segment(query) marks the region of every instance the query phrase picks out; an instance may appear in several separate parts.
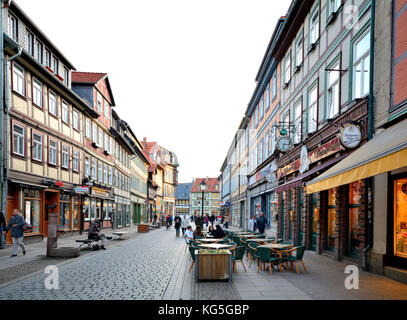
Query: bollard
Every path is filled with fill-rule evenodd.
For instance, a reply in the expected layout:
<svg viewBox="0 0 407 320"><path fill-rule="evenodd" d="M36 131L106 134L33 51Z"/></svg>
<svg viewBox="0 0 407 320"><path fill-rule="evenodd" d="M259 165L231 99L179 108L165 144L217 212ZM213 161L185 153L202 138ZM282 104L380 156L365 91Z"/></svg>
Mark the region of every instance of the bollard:
<svg viewBox="0 0 407 320"><path fill-rule="evenodd" d="M49 214L48 212L48 226L47 247L47 256L50 256L50 252L52 248L57 248L57 239L58 235L57 231L58 223L58 214L54 212L50 212Z"/></svg>

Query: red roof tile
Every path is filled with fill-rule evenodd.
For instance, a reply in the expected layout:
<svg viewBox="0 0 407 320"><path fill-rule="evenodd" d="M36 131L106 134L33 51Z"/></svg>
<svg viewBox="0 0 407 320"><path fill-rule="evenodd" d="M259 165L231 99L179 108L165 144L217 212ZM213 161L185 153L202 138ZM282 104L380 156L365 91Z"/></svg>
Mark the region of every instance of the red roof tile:
<svg viewBox="0 0 407 320"><path fill-rule="evenodd" d="M204 192L220 192L219 188L219 186L217 191L214 186L219 185L219 180L216 179L218 178L208 178L206 181L206 178L196 178L194 182L190 192L201 192L200 187L201 182L204 181L208 186L206 191Z"/></svg>
<svg viewBox="0 0 407 320"><path fill-rule="evenodd" d="M72 82L79 83L90 83L94 84L98 82L100 80L108 74L106 73L101 73L85 72L81 72L73 71L72 74Z"/></svg>

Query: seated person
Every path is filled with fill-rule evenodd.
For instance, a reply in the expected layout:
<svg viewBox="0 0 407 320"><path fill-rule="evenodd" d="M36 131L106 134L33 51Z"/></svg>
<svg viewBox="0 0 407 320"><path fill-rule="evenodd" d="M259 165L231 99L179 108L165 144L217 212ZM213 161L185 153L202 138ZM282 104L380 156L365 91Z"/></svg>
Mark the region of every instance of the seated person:
<svg viewBox="0 0 407 320"><path fill-rule="evenodd" d="M193 234L195 240L198 237L204 237L204 233L203 235L202 230L200 226L198 225L196 228L196 229Z"/></svg>
<svg viewBox="0 0 407 320"><path fill-rule="evenodd" d="M89 229L88 234L88 238L91 239L96 239L101 240L101 248L102 250L106 250L105 246L104 246L106 238L106 236L104 233L100 232L101 229L99 220L94 221L96 222L91 223Z"/></svg>
<svg viewBox="0 0 407 320"><path fill-rule="evenodd" d="M224 231L219 224L218 226L217 224L216 229L216 230L214 234L214 238L218 239L226 237L226 235Z"/></svg>
<svg viewBox="0 0 407 320"><path fill-rule="evenodd" d="M185 235L184 235L187 240L188 244L189 243L194 240L194 235L192 229L192 227L190 226L188 226L186 232L185 230Z"/></svg>
<svg viewBox="0 0 407 320"><path fill-rule="evenodd" d="M208 231L211 236L214 236L215 232L215 230L213 226L211 226L213 225L209 226L209 230Z"/></svg>

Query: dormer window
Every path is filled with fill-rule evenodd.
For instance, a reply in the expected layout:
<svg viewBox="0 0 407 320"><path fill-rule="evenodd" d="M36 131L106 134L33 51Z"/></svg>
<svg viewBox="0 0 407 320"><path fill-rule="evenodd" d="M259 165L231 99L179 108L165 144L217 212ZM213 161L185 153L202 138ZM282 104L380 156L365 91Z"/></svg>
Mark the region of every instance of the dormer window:
<svg viewBox="0 0 407 320"><path fill-rule="evenodd" d="M42 43L37 40L36 43L36 58L38 62L42 64L43 62L43 47Z"/></svg>
<svg viewBox="0 0 407 320"><path fill-rule="evenodd" d="M52 68L55 75L58 75L59 73L59 63L58 59L54 56L52 56Z"/></svg>
<svg viewBox="0 0 407 320"><path fill-rule="evenodd" d="M64 84L67 86L69 86L69 71L65 66L64 68Z"/></svg>
<svg viewBox="0 0 407 320"><path fill-rule="evenodd" d="M51 68L51 53L50 51L46 49L45 52L45 63L47 67Z"/></svg>
<svg viewBox="0 0 407 320"><path fill-rule="evenodd" d="M32 54L30 55L34 56L34 38L32 33L27 30L27 48L26 48L29 54Z"/></svg>
<svg viewBox="0 0 407 320"><path fill-rule="evenodd" d="M18 24L17 20L13 15L9 14L8 17L8 33L11 38L16 41L18 41Z"/></svg>

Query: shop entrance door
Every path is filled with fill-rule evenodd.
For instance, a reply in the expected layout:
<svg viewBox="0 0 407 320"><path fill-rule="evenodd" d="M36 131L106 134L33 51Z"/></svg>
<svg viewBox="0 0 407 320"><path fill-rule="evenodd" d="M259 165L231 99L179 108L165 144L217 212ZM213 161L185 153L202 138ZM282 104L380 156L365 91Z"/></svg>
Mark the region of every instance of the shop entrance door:
<svg viewBox="0 0 407 320"><path fill-rule="evenodd" d="M302 221L301 216L303 205L303 196L301 188L300 187L298 194L299 197L298 202L298 208L296 208L298 211L298 217L299 235L299 245L302 246L303 244L303 238L304 234L303 225Z"/></svg>
<svg viewBox="0 0 407 320"><path fill-rule="evenodd" d="M293 189L291 189L287 192L289 192L289 196L288 213L289 216L288 217L289 224L288 233L288 240L292 240L292 227L293 211Z"/></svg>
<svg viewBox="0 0 407 320"><path fill-rule="evenodd" d="M349 185L349 210L348 231L348 235L347 239L348 243L347 246L348 250L347 255L353 258L358 258L360 254L361 250L358 248L361 242L359 238L360 228L359 220L360 210L361 205L360 202L360 191L361 185L359 181L355 181Z"/></svg>
<svg viewBox="0 0 407 320"><path fill-rule="evenodd" d="M281 208L280 210L279 219L281 222L281 233L280 238L283 239L284 239L284 227L285 223L284 222L285 218L284 214L285 210L285 201L284 203L285 195L285 191L283 191L282 194Z"/></svg>
<svg viewBox="0 0 407 320"><path fill-rule="evenodd" d="M10 192L10 187L7 201L7 211L5 216L6 220L6 223L7 225L12 215L12 211L17 208L18 198L18 193L16 189L13 189L12 191L12 195ZM6 236L6 242L7 244L11 244L12 242L11 235L11 231L9 231Z"/></svg>
<svg viewBox="0 0 407 320"><path fill-rule="evenodd" d="M332 189L328 190L328 207L327 228L327 245L326 249L329 251L334 251L336 234L335 228L336 230L336 188Z"/></svg>
<svg viewBox="0 0 407 320"><path fill-rule="evenodd" d="M394 213L393 228L394 232L393 237L394 241L393 248L393 255L400 258L404 258L404 264L407 257L407 178L403 178L394 180L393 189L394 187L394 198L393 207Z"/></svg>

